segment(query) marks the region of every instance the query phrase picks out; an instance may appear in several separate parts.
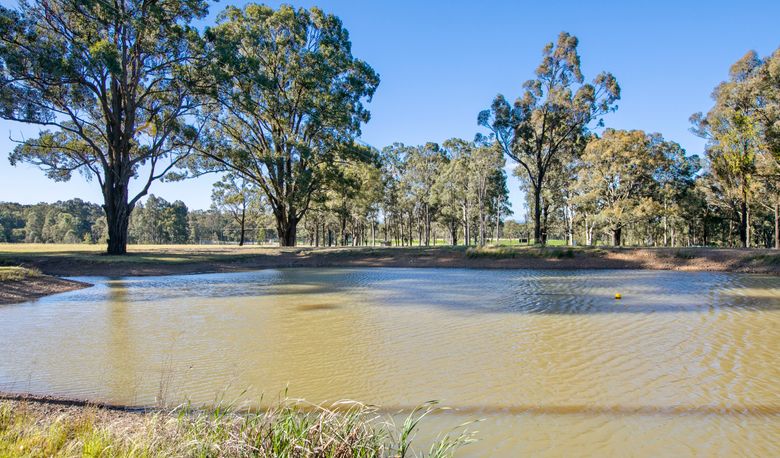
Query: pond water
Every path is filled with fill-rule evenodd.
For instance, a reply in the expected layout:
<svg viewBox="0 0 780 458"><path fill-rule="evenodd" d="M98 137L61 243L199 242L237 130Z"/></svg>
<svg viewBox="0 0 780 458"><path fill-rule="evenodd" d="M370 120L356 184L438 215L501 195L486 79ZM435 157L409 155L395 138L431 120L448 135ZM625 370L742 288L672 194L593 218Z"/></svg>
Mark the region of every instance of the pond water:
<svg viewBox="0 0 780 458"><path fill-rule="evenodd" d="M0 390L52 394L129 404L179 403L187 399L199 405L239 398L246 402L269 403L285 394L315 402L351 399L375 404L392 413L433 399L455 410L428 418L426 428L438 431L471 419L486 419L477 425L479 441L461 450L467 456L564 455L780 455L780 278L740 274L643 271L549 271L449 269L305 269L301 268L222 274L110 279L80 278L97 286L17 305L0 306Z"/></svg>

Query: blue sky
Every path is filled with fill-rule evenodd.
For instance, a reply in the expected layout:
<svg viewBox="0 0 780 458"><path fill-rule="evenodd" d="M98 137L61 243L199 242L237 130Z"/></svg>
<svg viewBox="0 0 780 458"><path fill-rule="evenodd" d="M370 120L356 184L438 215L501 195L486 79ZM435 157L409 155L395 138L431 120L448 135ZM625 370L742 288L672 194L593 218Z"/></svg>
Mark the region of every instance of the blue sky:
<svg viewBox="0 0 780 458"><path fill-rule="evenodd" d="M370 63L380 75L382 81L371 105L372 119L363 129L362 141L380 148L395 141L416 144L456 137L471 139L479 129L476 123L477 112L488 107L496 93L502 93L512 101L520 94L523 81L532 77L545 43L553 41L561 30L578 36L584 76L589 79L604 69L613 72L623 89L618 111L604 118L608 127L658 132L682 144L690 154L701 153L703 142L690 133L688 119L693 112L705 111L711 106L710 93L716 84L726 78L729 66L751 48L766 56L780 45L777 21L780 16L780 1L625 2L459 1L321 1L294 1L293 6L317 6L340 17L351 34L354 55ZM35 135L38 129L0 120L0 200L30 203L79 197L100 203L98 186L76 175L70 183L54 183L30 165L10 167L7 157L14 144L8 139ZM208 208L213 176L178 183L155 183L150 191L169 200L181 199L192 208ZM523 219L523 198L513 177L510 186L515 218ZM224 7L225 2L212 5L209 24ZM13 5L7 0L0 0L3 5ZM282 2L266 2L274 7Z"/></svg>

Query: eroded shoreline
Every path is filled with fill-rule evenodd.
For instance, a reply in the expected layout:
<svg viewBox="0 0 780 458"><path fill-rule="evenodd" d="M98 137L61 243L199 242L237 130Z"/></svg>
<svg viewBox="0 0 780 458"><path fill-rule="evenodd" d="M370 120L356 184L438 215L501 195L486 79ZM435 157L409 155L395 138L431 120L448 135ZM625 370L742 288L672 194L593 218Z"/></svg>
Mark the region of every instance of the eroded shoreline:
<svg viewBox="0 0 780 458"><path fill-rule="evenodd" d="M42 275L18 280L4 281L0 282L0 305L10 304L24 302L36 299L53 294L71 291L92 286L91 284L83 282L64 279L46 275Z"/></svg>
<svg viewBox="0 0 780 458"><path fill-rule="evenodd" d="M275 248L208 246L169 246L132 248L126 256L107 256L95 251L51 252L19 252L5 251L0 245L0 263L36 268L45 274L64 277L77 276L149 276L227 272L290 267L432 267L455 268L542 269L634 269L688 271L711 271L780 274L780 251L759 249L694 248L622 248L556 247L542 248L528 247L470 248L442 246L436 247L415 247Z"/></svg>

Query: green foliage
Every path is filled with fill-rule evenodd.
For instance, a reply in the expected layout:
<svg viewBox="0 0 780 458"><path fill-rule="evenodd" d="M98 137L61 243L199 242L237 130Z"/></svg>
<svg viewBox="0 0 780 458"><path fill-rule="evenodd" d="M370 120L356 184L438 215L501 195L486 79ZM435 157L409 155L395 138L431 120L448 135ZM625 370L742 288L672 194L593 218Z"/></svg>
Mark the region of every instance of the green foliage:
<svg viewBox="0 0 780 458"><path fill-rule="evenodd" d="M674 172L671 168L682 166L672 161L672 155L668 151L680 151L679 145L665 141L659 136L648 135L641 131L623 131L607 129L601 138L594 138L588 144L578 164L579 175L576 187L578 195L573 201L583 207L592 209L595 219L609 228L614 234L613 244L621 245L620 235L623 228L639 220L661 213L662 206L658 198L664 185L674 183L680 186L684 185L677 180L691 179L691 176L677 176L671 179L667 178ZM663 186L658 179L666 179ZM693 170L688 166L688 173Z"/></svg>
<svg viewBox="0 0 780 458"><path fill-rule="evenodd" d="M131 242L145 244L180 244L187 243L189 234L188 219L188 209L182 201L169 202L152 194L143 205L139 203L131 218L129 234Z"/></svg>
<svg viewBox="0 0 780 458"><path fill-rule="evenodd" d="M536 70L536 78L525 82L525 92L512 105L500 94L494 99L490 108L479 113L477 123L491 132L490 136L501 148L505 154L516 162L521 168L533 195L534 227L534 240L545 240L542 224L542 194L547 184L546 174L562 154L575 152L582 148L590 124L602 125L601 116L617 109L616 102L620 97L620 88L614 76L606 72L601 73L590 83L585 83L580 67L580 57L577 51L578 39L563 31L558 37L557 44L549 43L544 48L542 61Z"/></svg>
<svg viewBox="0 0 780 458"><path fill-rule="evenodd" d="M0 241L9 242L68 243L94 243L105 239L105 226L103 212L100 206L77 199L66 201L61 201L51 204L41 203L33 205L23 205L12 203L0 203Z"/></svg>
<svg viewBox="0 0 780 458"><path fill-rule="evenodd" d="M152 182L162 178L186 156L197 136L197 130L186 122L197 103L185 83L190 79L189 68L200 46L198 32L188 24L192 20L205 16L208 4L202 0L128 0L117 3L87 2L68 0L34 0L20 2L17 9L0 8L0 118L46 127L39 136L22 141L9 156L12 164L23 162L39 166L54 180L69 180L75 171L90 179L96 179L102 191L107 222L109 251L121 255L126 249L128 219L136 202L147 193ZM137 178L141 190L132 197L129 193L129 183Z"/></svg>
<svg viewBox="0 0 780 458"><path fill-rule="evenodd" d="M363 105L363 100L370 100L379 82L377 74L364 62L352 56L348 33L338 18L317 8L299 10L285 4L276 10L263 5L250 4L241 9L230 6L219 16L218 24L206 31L208 65L204 66L198 87L209 104L201 113L210 123L209 135L214 140L200 150L207 160L197 164L195 168L230 170L248 179L263 191L275 217L282 245L295 245L297 223L308 211L313 195L341 176L340 164L351 161L370 161L370 150L354 145L354 138L360 134L360 126L369 120L369 113Z"/></svg>
<svg viewBox="0 0 780 458"><path fill-rule="evenodd" d="M707 178L712 183L705 190L713 204L739 224L739 237L742 246L749 246L751 242L750 211L758 194L767 194L775 207L780 205L780 194L777 190L779 172L777 149L777 129L780 125L780 80L776 76L778 53L766 59L760 59L756 53L750 51L730 68L730 79L718 85L713 93L714 106L706 114L698 113L691 117L694 132L707 140L705 153L708 160ZM776 244L780 244L780 236L775 234Z"/></svg>

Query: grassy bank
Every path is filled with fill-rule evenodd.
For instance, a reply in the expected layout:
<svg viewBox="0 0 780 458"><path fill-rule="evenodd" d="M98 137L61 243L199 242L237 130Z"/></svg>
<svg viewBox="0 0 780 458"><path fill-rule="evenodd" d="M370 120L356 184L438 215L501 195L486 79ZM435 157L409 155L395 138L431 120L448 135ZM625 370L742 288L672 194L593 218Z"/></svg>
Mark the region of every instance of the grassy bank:
<svg viewBox="0 0 780 458"><path fill-rule="evenodd" d="M0 266L0 282L18 281L39 277L43 274L36 268L26 268L15 266Z"/></svg>
<svg viewBox="0 0 780 458"><path fill-rule="evenodd" d="M5 304L21 302L56 293L68 291L85 287L90 285L85 283L66 280L42 274L38 268L27 268L15 266L0 266L0 304Z"/></svg>
<svg viewBox="0 0 780 458"><path fill-rule="evenodd" d="M412 413L398 426L371 408L357 403L341 403L326 407L284 402L271 409L258 413L237 413L224 406L204 411L192 411L182 407L174 410L136 413L88 406L58 405L42 402L0 400L0 456L57 457L161 457L259 456L264 457L393 457L416 456L449 457L460 447L474 440L465 427L441 436L435 443L423 449L416 448L413 440L420 421L435 409L432 405L426 405Z"/></svg>

